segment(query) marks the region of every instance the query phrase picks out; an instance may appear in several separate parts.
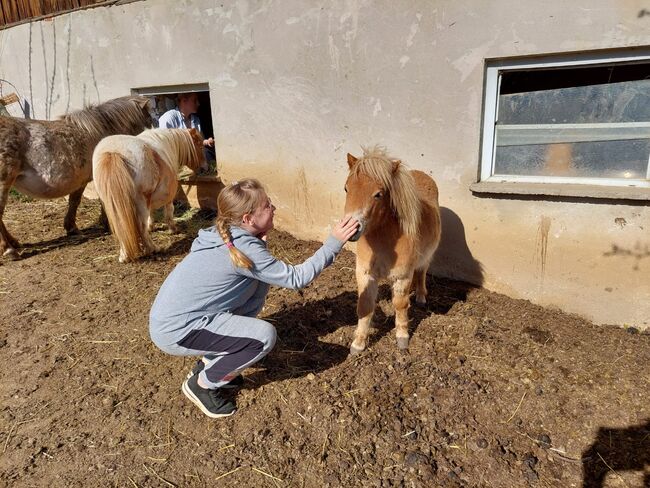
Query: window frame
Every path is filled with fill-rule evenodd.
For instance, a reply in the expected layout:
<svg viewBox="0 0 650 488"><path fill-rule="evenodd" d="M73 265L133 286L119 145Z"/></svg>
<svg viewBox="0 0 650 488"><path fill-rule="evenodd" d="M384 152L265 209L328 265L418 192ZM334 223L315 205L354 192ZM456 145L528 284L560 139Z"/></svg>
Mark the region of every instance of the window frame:
<svg viewBox="0 0 650 488"><path fill-rule="evenodd" d="M582 197L587 196L610 198L624 198L650 200L650 155L648 163L646 179L634 179L628 180L613 178L543 176L494 175L496 148L496 129L501 80L501 75L507 71L538 70L591 66L595 67L622 64L650 62L650 48L634 48L624 52L608 52L501 59L488 59L485 63L484 91L478 181L471 186L472 191L480 193L508 193L561 195Z"/></svg>

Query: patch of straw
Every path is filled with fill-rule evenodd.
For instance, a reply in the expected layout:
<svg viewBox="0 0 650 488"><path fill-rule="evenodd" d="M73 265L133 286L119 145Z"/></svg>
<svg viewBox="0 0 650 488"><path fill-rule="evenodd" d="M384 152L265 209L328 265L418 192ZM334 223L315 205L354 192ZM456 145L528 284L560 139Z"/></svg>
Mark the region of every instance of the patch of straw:
<svg viewBox="0 0 650 488"><path fill-rule="evenodd" d="M259 469L254 467L251 467L251 469L257 472L274 480L278 481L283 482L283 480L274 476Z"/></svg>
<svg viewBox="0 0 650 488"><path fill-rule="evenodd" d="M174 488L177 488L177 485L167 480L159 475L154 469L150 467L145 464L143 464L143 465L147 471L148 471L152 474L157 478L168 486L170 486Z"/></svg>
<svg viewBox="0 0 650 488"><path fill-rule="evenodd" d="M609 470L617 477L621 480L626 487L628 486L627 484L619 474L608 464L600 454L597 450L596 452L598 456Z"/></svg>
<svg viewBox="0 0 650 488"><path fill-rule="evenodd" d="M517 406L515 410L512 414L506 421L505 423L509 423L516 414L521 406L522 403L525 397L527 392L524 392L524 393Z"/></svg>
<svg viewBox="0 0 650 488"><path fill-rule="evenodd" d="M241 466L238 466L238 467L221 475L216 478L215 477L215 481L230 475L241 469Z"/></svg>

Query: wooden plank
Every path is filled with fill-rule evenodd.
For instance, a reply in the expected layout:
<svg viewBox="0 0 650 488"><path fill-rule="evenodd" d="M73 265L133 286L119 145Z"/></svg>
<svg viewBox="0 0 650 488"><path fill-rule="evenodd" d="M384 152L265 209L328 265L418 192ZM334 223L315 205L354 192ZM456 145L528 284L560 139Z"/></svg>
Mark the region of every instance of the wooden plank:
<svg viewBox="0 0 650 488"><path fill-rule="evenodd" d="M58 4L57 0L45 0L44 5L44 15L47 15L55 13L58 11Z"/></svg>
<svg viewBox="0 0 650 488"><path fill-rule="evenodd" d="M91 8L96 5L112 5L119 0L0 0L0 28L10 25L27 22L33 19L40 20L73 11L87 8Z"/></svg>
<svg viewBox="0 0 650 488"><path fill-rule="evenodd" d="M4 105L5 106L19 101L17 94L13 92L5 96L1 97L0 98L0 104Z"/></svg>
<svg viewBox="0 0 650 488"><path fill-rule="evenodd" d="M12 8L14 7L14 3L12 1L8 0L2 0L2 8L4 15L5 19L5 23L9 24L15 21L15 17L12 13Z"/></svg>
<svg viewBox="0 0 650 488"><path fill-rule="evenodd" d="M16 0L16 4L18 9L19 16L19 20L21 20L26 19L31 17L31 8L29 0Z"/></svg>
<svg viewBox="0 0 650 488"><path fill-rule="evenodd" d="M21 20L19 14L17 6L15 2L10 1L9 4L10 19L10 23L17 22Z"/></svg>
<svg viewBox="0 0 650 488"><path fill-rule="evenodd" d="M31 13L32 17L42 16L44 13L42 8L42 4L41 0L32 0L31 3Z"/></svg>

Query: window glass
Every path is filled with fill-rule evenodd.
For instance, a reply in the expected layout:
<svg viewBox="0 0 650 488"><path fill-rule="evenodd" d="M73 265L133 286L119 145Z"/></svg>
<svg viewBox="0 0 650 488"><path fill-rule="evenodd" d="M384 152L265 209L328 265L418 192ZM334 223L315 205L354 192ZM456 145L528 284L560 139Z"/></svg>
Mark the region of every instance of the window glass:
<svg viewBox="0 0 650 488"><path fill-rule="evenodd" d="M496 144L494 156L493 175L553 176L572 177L642 179L649 178L650 140L650 63L637 63L628 65L517 71L504 71L501 76L495 131Z"/></svg>

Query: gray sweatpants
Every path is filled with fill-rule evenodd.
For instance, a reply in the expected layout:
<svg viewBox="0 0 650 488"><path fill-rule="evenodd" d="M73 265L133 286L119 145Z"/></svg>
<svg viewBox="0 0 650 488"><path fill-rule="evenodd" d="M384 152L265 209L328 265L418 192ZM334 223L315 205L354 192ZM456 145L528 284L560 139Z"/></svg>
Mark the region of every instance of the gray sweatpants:
<svg viewBox="0 0 650 488"><path fill-rule="evenodd" d="M165 352L175 355L204 355L205 368L200 374L200 378L211 388L219 388L230 381L248 367L254 364L268 354L274 346L276 341L276 330L269 322L249 316L220 313L213 317L204 316L188 326L188 332L178 343L159 347Z"/></svg>

